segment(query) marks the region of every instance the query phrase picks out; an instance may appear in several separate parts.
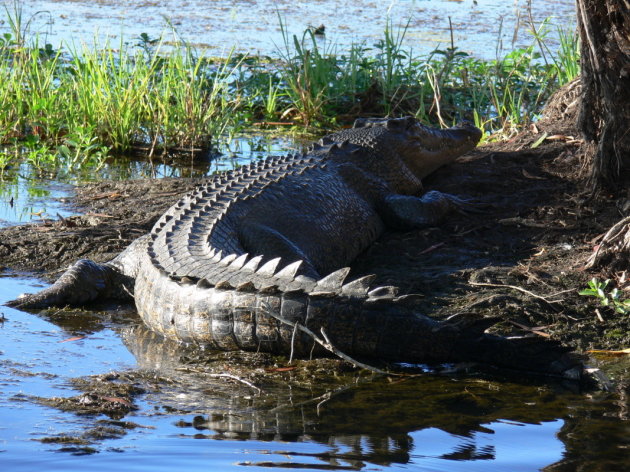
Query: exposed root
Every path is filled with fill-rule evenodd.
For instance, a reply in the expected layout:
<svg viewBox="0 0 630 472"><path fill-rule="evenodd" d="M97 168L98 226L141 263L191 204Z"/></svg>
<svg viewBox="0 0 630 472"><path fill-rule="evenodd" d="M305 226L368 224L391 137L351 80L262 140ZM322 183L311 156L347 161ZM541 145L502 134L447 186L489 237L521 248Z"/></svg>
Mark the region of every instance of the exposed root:
<svg viewBox="0 0 630 472"><path fill-rule="evenodd" d="M475 286L479 286L496 287L500 288L504 287L519 291L531 297L541 300L547 304L556 311L558 311L556 307L552 304L559 302L554 300L549 300L542 296L536 294L521 287L512 285L502 284L486 283L469 281L469 284Z"/></svg>
<svg viewBox="0 0 630 472"><path fill-rule="evenodd" d="M606 266L614 270L626 270L628 265L628 256L630 256L630 217L625 217L610 228L601 241L595 252L589 256L584 267L587 269Z"/></svg>

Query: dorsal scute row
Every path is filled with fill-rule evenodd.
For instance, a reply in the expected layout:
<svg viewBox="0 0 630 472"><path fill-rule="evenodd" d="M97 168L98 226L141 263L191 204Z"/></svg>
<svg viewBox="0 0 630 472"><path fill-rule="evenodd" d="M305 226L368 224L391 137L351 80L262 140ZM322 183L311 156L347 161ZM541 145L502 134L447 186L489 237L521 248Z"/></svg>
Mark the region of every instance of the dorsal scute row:
<svg viewBox="0 0 630 472"><path fill-rule="evenodd" d="M376 275L368 275L346 282L350 269L347 267L337 270L318 280L296 274L302 261L297 261L281 267L281 258L271 259L261 265L263 257L257 256L251 257L247 254L237 255L233 254L223 255L222 251L216 251L213 256L212 261L218 266L228 269L235 269L236 276L226 277L218 281L210 281L205 278L199 279L184 277L174 277L181 284L196 284L198 289L207 289L234 290L244 292L256 292L267 295L289 295L296 296L300 294L314 298L329 298L334 297L360 299L367 303L391 302L407 305L416 305L421 297L417 295L408 295L398 296L398 288L391 286L370 287Z"/></svg>
<svg viewBox="0 0 630 472"><path fill-rule="evenodd" d="M189 267L198 257L205 257L213 248L207 244L212 233L218 229L230 209L237 201L254 198L267 187L287 176L317 166L319 159L312 156L295 155L271 156L267 158L225 173L219 174L187 194L168 210L153 228L149 244L154 264L167 273L185 276L190 274L180 273L184 266ZM183 245L182 239L190 244ZM203 246L205 239L207 248ZM195 266L202 267L203 263Z"/></svg>
<svg viewBox="0 0 630 472"><path fill-rule="evenodd" d="M199 289L212 288L225 290L254 291L267 294L276 293L292 294L301 293L314 297L350 297L376 303L384 299L403 302L406 297L397 297L397 289L393 287L369 288L375 276L365 276L350 282L345 282L349 272L348 268L339 269L318 281L298 274L302 261L293 261L284 265L279 258L268 260L262 255L249 255L213 247L208 243L210 236L222 226L230 223L226 217L236 202L255 198L268 187L290 175L301 174L313 168L324 168L340 154L356 152L361 147L345 139L339 140L333 135L324 138L310 148L307 154L291 154L283 156L273 156L216 176L185 196L160 219L152 231L148 251L153 265L165 275L182 284L196 283ZM189 243L185 249L178 245L178 237L182 233ZM187 267L200 268L192 273L178 272L185 262ZM156 251L156 244L165 244L169 251ZM164 256L170 264L163 265ZM203 275L198 277L194 273Z"/></svg>

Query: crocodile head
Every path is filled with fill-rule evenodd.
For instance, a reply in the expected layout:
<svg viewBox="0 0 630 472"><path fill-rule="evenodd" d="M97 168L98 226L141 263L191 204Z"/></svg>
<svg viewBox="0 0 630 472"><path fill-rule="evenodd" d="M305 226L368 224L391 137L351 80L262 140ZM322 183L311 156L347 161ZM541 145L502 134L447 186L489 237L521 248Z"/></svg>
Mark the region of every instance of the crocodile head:
<svg viewBox="0 0 630 472"><path fill-rule="evenodd" d="M407 165L419 178L423 178L442 166L451 162L458 157L475 148L482 135L482 131L468 122L464 122L456 126L445 129L438 129L425 126L413 117L405 117L401 118L368 118L355 120L354 128L367 127L383 127L393 134L388 141L388 145L394 148L395 152L402 157Z"/></svg>

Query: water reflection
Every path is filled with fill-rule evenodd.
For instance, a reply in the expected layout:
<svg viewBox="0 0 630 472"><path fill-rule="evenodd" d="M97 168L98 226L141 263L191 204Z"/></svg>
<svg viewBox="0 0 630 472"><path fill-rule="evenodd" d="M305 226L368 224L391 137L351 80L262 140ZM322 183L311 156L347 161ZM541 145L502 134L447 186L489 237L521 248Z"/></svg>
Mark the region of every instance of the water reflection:
<svg viewBox="0 0 630 472"><path fill-rule="evenodd" d="M563 385L551 383L515 383L488 378L426 375L416 378L387 380L351 370L339 369L334 362L318 361L296 370L281 371L287 360L262 354L199 352L164 340L145 330L134 314L124 311L49 310L33 315L1 307L7 320L0 324L3 340L0 347L1 432L0 463L37 469L46 460L46 470L110 470L123 462L158 471L177 468L237 470L245 466L323 470L463 470L504 471L508 470L589 471L626 470L630 440L628 393L626 385L613 393L568 391ZM70 377L98 374L105 377L113 369L142 392L132 400L137 407L118 422L102 416L81 416L57 412L28 400L32 396L76 396L76 383L71 389ZM34 289L18 279L0 277L0 301L13 298L19 291ZM41 443L31 440L53 436L88 438L90 447ZM216 373L227 373L252 382L261 392L244 383L217 377ZM88 456L63 458L57 451ZM108 437L96 436L106 430Z"/></svg>
<svg viewBox="0 0 630 472"><path fill-rule="evenodd" d="M57 219L61 216L66 217L74 213L67 207L66 200L71 194L72 186L66 183L50 180L36 175L36 170L27 164L22 164L11 171L3 172L0 176L0 227L4 226L32 221L40 221L46 219Z"/></svg>
<svg viewBox="0 0 630 472"><path fill-rule="evenodd" d="M430 465L438 470L459 470L462 463L484 463L484 470L517 470L513 466L527 464L526 470L534 470L556 462L556 467L567 467L584 459L583 441L590 442L595 450L604 447L621 451L616 434L624 434L624 427L615 412L608 421L622 428L609 430L605 446L591 436L592 431L604 432L600 414L612 406L605 394L591 393L591 401L585 401L581 394L568 391L560 384L517 384L477 378L449 378L430 376L391 381L351 374L335 380L321 378L316 386L304 386L289 372L281 379L265 379L261 395L244 386L235 389L203 375L218 366L207 362L195 364L179 346L155 336L142 327L123 330L123 340L142 368L165 375L177 385L161 391L154 400L175 410L189 412L190 417L177 423L182 438L215 440L270 441L269 460L242 464L284 467L306 467L303 457L320 460L317 468L361 470L372 464L387 466L402 464ZM325 451L307 452L289 444L279 444L313 442L325 446ZM611 462L622 464L621 455L610 452ZM578 438L570 433L579 430ZM569 454L561 456L565 447Z"/></svg>
<svg viewBox="0 0 630 472"><path fill-rule="evenodd" d="M67 202L72 194L73 186L90 181L113 180L126 180L148 178L156 179L174 177L197 178L232 169L269 156L301 151L305 144L298 138L261 133L244 136L237 136L229 143L223 144L215 154L202 157L197 155L193 156L183 153L177 156L168 156L151 159L141 156L111 157L98 168L88 167L79 169L59 167L44 169L35 166L26 161L19 162L19 153L17 157L18 163L8 167L0 174L0 227L24 223L31 221L55 220L79 213L76 209L70 207Z"/></svg>

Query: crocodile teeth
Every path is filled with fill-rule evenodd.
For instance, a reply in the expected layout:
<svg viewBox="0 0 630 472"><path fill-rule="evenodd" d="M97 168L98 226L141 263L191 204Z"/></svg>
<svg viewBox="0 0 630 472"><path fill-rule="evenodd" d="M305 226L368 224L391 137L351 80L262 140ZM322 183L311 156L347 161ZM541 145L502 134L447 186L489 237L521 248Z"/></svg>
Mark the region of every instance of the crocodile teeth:
<svg viewBox="0 0 630 472"><path fill-rule="evenodd" d="M342 294L350 296L366 296L369 290L370 285L376 277L376 275L372 274L360 278L346 284L342 286Z"/></svg>
<svg viewBox="0 0 630 472"><path fill-rule="evenodd" d="M229 264L237 258L237 255L235 254L229 254L219 261L220 264L228 266L227 265Z"/></svg>
<svg viewBox="0 0 630 472"><path fill-rule="evenodd" d="M222 258L222 250L220 250L212 257L211 261L214 262L219 262Z"/></svg>
<svg viewBox="0 0 630 472"><path fill-rule="evenodd" d="M382 286L374 289L368 292L368 297L372 299L388 298L392 298L396 296L398 292L398 287L392 286Z"/></svg>
<svg viewBox="0 0 630 472"><path fill-rule="evenodd" d="M238 257L230 264L230 268L232 268L238 270L242 268L247 260L248 254L246 253Z"/></svg>
<svg viewBox="0 0 630 472"><path fill-rule="evenodd" d="M318 143L322 146L325 146L333 143L334 141L333 139L327 136L322 138L321 138Z"/></svg>
<svg viewBox="0 0 630 472"><path fill-rule="evenodd" d="M350 271L350 267L346 267L331 273L325 277L319 280L315 288L315 291L324 290L337 290L341 288L345 279Z"/></svg>
<svg viewBox="0 0 630 472"><path fill-rule="evenodd" d="M265 263L256 273L257 275L268 276L273 276L275 272L275 270L279 263L281 259L280 257L271 260Z"/></svg>
<svg viewBox="0 0 630 472"><path fill-rule="evenodd" d="M280 278L284 278L288 279L293 280L299 268L303 261L299 260L295 262L288 265L284 268L275 274L275 277Z"/></svg>
<svg viewBox="0 0 630 472"><path fill-rule="evenodd" d="M254 256L248 263L243 266L242 270L244 271L255 272L259 265L262 259L262 256Z"/></svg>

